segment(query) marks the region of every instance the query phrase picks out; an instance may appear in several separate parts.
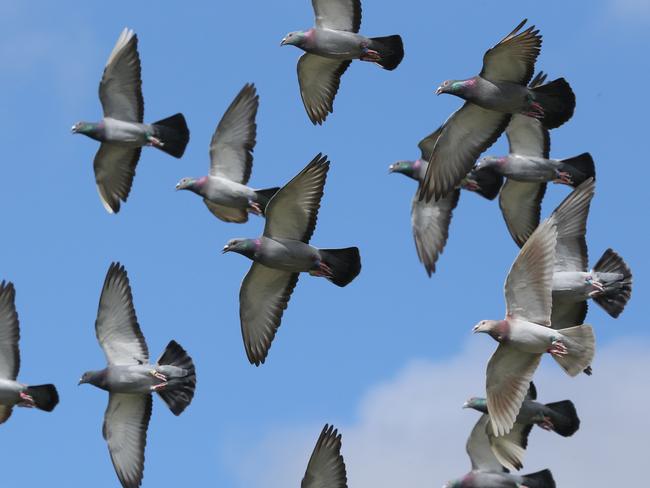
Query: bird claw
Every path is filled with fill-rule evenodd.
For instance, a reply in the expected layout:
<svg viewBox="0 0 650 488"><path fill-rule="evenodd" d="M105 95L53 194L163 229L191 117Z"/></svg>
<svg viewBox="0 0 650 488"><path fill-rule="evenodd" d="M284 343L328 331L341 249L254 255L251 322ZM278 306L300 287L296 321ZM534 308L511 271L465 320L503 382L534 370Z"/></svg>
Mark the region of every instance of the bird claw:
<svg viewBox="0 0 650 488"><path fill-rule="evenodd" d="M563 184L572 185L573 181L570 173L562 171L556 171L556 175L557 177L553 182L557 184Z"/></svg>
<svg viewBox="0 0 650 488"><path fill-rule="evenodd" d="M381 61L381 55L377 51L364 47L363 49L363 53L360 57L360 60L364 61L373 62L377 63L377 62Z"/></svg>
<svg viewBox="0 0 650 488"><path fill-rule="evenodd" d="M538 424L541 428L548 431L552 431L554 430L554 426L550 418L548 417L544 417L542 421Z"/></svg>
<svg viewBox="0 0 650 488"><path fill-rule="evenodd" d="M20 397L22 401L21 406L28 408L32 408L35 407L35 403L33 397L23 392L20 392Z"/></svg>
<svg viewBox="0 0 650 488"><path fill-rule="evenodd" d="M155 147L160 147L160 148L164 147L164 142L163 142L159 139L153 136L149 136L147 137L148 143L147 145Z"/></svg>
<svg viewBox="0 0 650 488"><path fill-rule="evenodd" d="M164 382L167 382L167 378L164 374L157 372L155 369L150 371L150 374L156 378Z"/></svg>
<svg viewBox="0 0 650 488"><path fill-rule="evenodd" d="M259 216L263 214L263 211L261 207L257 202L249 201L248 204L248 211L253 214Z"/></svg>
<svg viewBox="0 0 650 488"><path fill-rule="evenodd" d="M329 278L331 278L333 275L332 269L326 264L324 262L320 262L318 266L318 269L310 271L309 274L313 276Z"/></svg>
<svg viewBox="0 0 650 488"><path fill-rule="evenodd" d="M476 191L480 190L480 186L475 181L470 179L466 179L462 184L462 188L466 190L472 191Z"/></svg>
<svg viewBox="0 0 650 488"><path fill-rule="evenodd" d="M523 115L534 118L539 119L543 118L545 114L542 105L537 102L533 101L532 101L529 106L529 110L523 113Z"/></svg>
<svg viewBox="0 0 650 488"><path fill-rule="evenodd" d="M567 355L568 354L568 350L561 340L554 340L552 343L551 347L547 350L547 352L554 356L557 356L562 357Z"/></svg>
<svg viewBox="0 0 650 488"><path fill-rule="evenodd" d="M589 297L592 298L596 297L604 293L605 291L605 287L603 283L599 281L592 278L586 281L590 284L593 288L591 292L589 293Z"/></svg>
<svg viewBox="0 0 650 488"><path fill-rule="evenodd" d="M167 382L164 382L151 386L150 389L152 392L155 392L166 387L168 384Z"/></svg>

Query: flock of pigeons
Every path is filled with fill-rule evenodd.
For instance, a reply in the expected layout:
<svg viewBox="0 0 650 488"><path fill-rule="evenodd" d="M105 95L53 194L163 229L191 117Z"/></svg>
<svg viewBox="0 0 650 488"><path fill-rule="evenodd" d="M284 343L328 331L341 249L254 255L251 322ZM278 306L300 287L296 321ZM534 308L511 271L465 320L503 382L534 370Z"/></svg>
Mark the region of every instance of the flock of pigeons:
<svg viewBox="0 0 650 488"><path fill-rule="evenodd" d="M418 255L430 276L446 242L451 218L462 188L498 200L509 231L520 250L505 282L506 318L478 322L473 331L488 333L499 344L486 369L486 398L472 398L464 405L483 413L466 442L473 470L445 486L468 488L548 488L556 486L549 470L522 476L511 473L522 468L528 436L534 424L567 437L577 431L580 422L572 401L538 404L532 378L543 354L548 352L568 375L590 374L595 345L592 327L583 324L591 298L615 318L621 313L631 295L632 275L624 261L609 248L590 271L585 236L590 203L594 193L594 163L589 153L563 160L551 159L549 132L571 118L576 102L569 84L563 78L547 83L543 72L531 80L542 41L538 31L523 22L484 55L482 72L471 79L446 81L435 92L453 94L466 101L442 126L419 143L420 159L395 163L389 168L420 182L412 206L412 225ZM182 178L175 188L199 194L212 214L225 222L246 222L250 213L266 217L262 237L230 240L222 250L241 254L254 261L240 289L240 318L245 351L251 364L263 364L301 272L323 277L342 288L354 280L361 270L359 248L323 249L310 245L329 168L328 158L320 154L282 188L254 189L247 185L251 175L259 98L252 83L244 86L221 118L210 144L210 167L208 176ZM142 482L147 427L152 411L152 392L157 393L175 415L180 415L193 399L197 376L192 359L173 339L153 364L137 320L126 270L117 262L109 267L101 292L95 330L108 364L103 370L85 372L79 383L89 383L110 393L102 430L118 477L124 488L137 488ZM78 122L71 130L101 142L93 164L99 196L108 213L117 213L129 195L142 146L152 146L180 159L190 138L182 113L145 125L137 35L125 28L111 52L98 89L104 116L100 122ZM373 62L390 71L403 60L401 36L370 38L360 35L361 7L359 0L312 0L317 20L313 29L289 33L281 42L305 50L297 65L300 91L307 114L314 124L322 124L330 112L343 74L354 59ZM52 411L59 401L54 385L27 386L16 381L19 368L19 329L14 286L3 281L0 285L0 424L8 419L15 405ZM317 441L302 482L302 488L344 488L347 484L339 432L326 424ZM540 224L541 202L550 181L576 187L557 209ZM506 131L511 151L507 156L477 158Z"/></svg>

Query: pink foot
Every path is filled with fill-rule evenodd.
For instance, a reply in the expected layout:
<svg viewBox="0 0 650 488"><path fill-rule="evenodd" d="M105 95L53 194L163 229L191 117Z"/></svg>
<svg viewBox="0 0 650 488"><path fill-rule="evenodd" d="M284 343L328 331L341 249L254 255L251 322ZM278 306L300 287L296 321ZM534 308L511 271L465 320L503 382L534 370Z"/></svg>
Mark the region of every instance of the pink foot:
<svg viewBox="0 0 650 488"><path fill-rule="evenodd" d="M554 426L549 417L544 417L543 421L538 424L541 428L548 431L552 431L554 430Z"/></svg>
<svg viewBox="0 0 650 488"><path fill-rule="evenodd" d="M253 214L259 216L263 214L263 210L259 204L255 202L249 201L249 204L248 211Z"/></svg>
<svg viewBox="0 0 650 488"><path fill-rule="evenodd" d="M546 351L549 353L553 356L555 356L562 357L567 355L568 354L568 350L561 340L558 339L553 341L551 347Z"/></svg>
<svg viewBox="0 0 650 488"><path fill-rule="evenodd" d="M319 262L319 268L316 270L309 271L310 275L320 277L330 278L334 275L331 269L328 265L323 262Z"/></svg>
<svg viewBox="0 0 650 488"><path fill-rule="evenodd" d="M161 389L164 389L168 384L167 382L164 382L151 386L150 389L152 392L155 392Z"/></svg>
<svg viewBox="0 0 650 488"><path fill-rule="evenodd" d="M157 372L155 369L150 371L150 374L156 378L164 382L166 382L167 381L167 377L161 373Z"/></svg>
<svg viewBox="0 0 650 488"><path fill-rule="evenodd" d="M556 175L557 177L553 182L557 184L561 184L572 185L573 183L572 177L571 177L570 173L562 171L556 171Z"/></svg>
<svg viewBox="0 0 650 488"><path fill-rule="evenodd" d="M366 48L364 48L364 53L361 55L360 60L364 61L375 62L379 62L381 59L380 53L374 50Z"/></svg>
<svg viewBox="0 0 650 488"><path fill-rule="evenodd" d="M22 402L20 406L26 407L27 408L31 408L35 407L35 403L33 397L21 391L20 396Z"/></svg>
<svg viewBox="0 0 650 488"><path fill-rule="evenodd" d="M605 288L602 282L601 282L592 278L588 279L586 282L592 286L592 290L589 294L589 297L592 298L602 295L605 291Z"/></svg>
<svg viewBox="0 0 650 488"><path fill-rule="evenodd" d="M533 118L540 119L544 117L544 110L542 106L537 102L534 102L534 101L530 103L529 109L528 111L523 113L525 115Z"/></svg>
<svg viewBox="0 0 650 488"><path fill-rule="evenodd" d="M153 136L148 136L148 145L155 147L161 148L164 147L164 143L159 139Z"/></svg>

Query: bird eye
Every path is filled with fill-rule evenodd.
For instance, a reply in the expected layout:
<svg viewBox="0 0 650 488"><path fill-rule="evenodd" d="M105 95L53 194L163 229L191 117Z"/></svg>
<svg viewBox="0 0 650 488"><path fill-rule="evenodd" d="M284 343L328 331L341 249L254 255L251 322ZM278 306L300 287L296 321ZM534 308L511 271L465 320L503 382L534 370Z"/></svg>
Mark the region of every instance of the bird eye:
<svg viewBox="0 0 650 488"><path fill-rule="evenodd" d="M443 86L448 86L449 85L449 81L445 81L443 84Z"/></svg>

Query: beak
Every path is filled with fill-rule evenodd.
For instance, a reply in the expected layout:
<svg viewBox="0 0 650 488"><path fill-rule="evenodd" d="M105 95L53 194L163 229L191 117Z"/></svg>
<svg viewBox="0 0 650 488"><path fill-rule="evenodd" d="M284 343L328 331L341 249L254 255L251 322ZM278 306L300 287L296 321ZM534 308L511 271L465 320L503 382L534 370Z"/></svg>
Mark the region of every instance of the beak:
<svg viewBox="0 0 650 488"><path fill-rule="evenodd" d="M466 409L464 408L469 408L469 404L466 400L466 403L465 401L462 407L462 408Z"/></svg>
<svg viewBox="0 0 650 488"><path fill-rule="evenodd" d="M477 325L473 327L472 331L473 333L477 333L481 331L479 331L479 326Z"/></svg>
<svg viewBox="0 0 650 488"><path fill-rule="evenodd" d="M393 164L391 164L388 169L388 173L390 174L394 172L395 170L395 165Z"/></svg>
<svg viewBox="0 0 650 488"><path fill-rule="evenodd" d="M76 125L73 125L71 128L71 133L77 133L77 129Z"/></svg>
<svg viewBox="0 0 650 488"><path fill-rule="evenodd" d="M180 183L177 183L175 186L175 190L177 191L180 190Z"/></svg>
<svg viewBox="0 0 650 488"><path fill-rule="evenodd" d="M80 378L78 384L78 386L82 384L83 384L83 378Z"/></svg>
<svg viewBox="0 0 650 488"><path fill-rule="evenodd" d="M285 38L287 37L283 38L280 44L280 46L283 46L287 44L287 38Z"/></svg>
<svg viewBox="0 0 650 488"><path fill-rule="evenodd" d="M437 96L438 95L439 95L444 92L443 91L442 86L439 86L436 90L435 92Z"/></svg>
<svg viewBox="0 0 650 488"><path fill-rule="evenodd" d="M230 251L230 246L226 245L225 245L222 250L222 254L224 254Z"/></svg>

